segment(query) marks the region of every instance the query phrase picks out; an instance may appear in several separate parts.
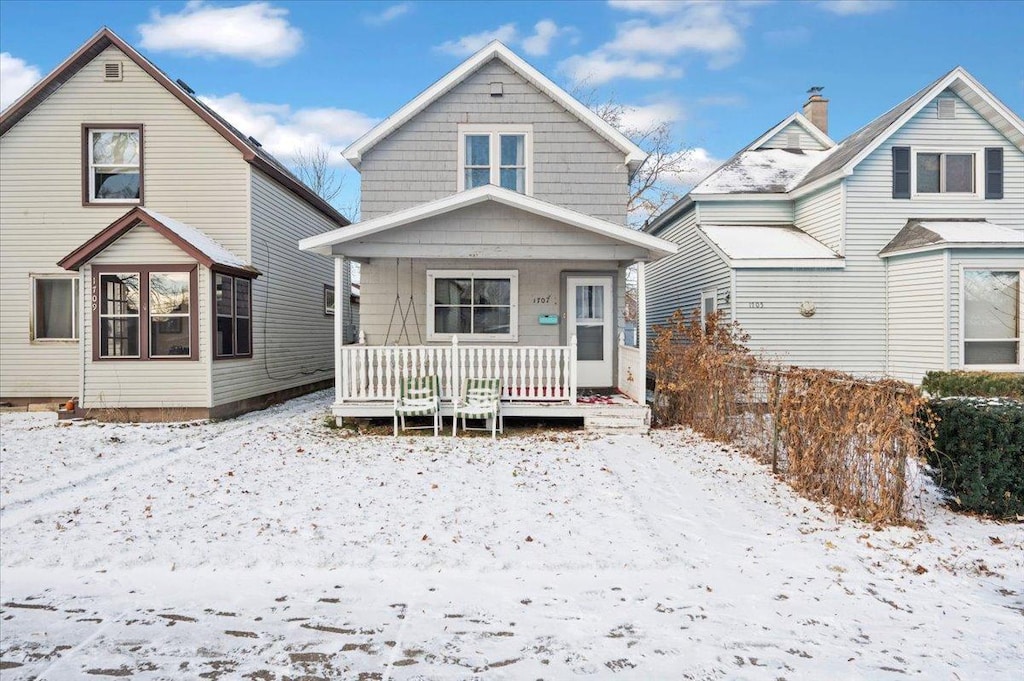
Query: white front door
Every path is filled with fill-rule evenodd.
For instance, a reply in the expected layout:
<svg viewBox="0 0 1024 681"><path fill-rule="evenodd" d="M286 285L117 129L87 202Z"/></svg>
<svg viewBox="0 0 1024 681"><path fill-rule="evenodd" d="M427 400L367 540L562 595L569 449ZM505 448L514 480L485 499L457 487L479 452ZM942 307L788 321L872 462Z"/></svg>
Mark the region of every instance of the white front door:
<svg viewBox="0 0 1024 681"><path fill-rule="evenodd" d="M567 281L566 303L567 307L567 339L575 335L577 340L577 378L579 387L611 387L613 383L613 343L614 337L613 298L613 278L609 276L568 276Z"/></svg>

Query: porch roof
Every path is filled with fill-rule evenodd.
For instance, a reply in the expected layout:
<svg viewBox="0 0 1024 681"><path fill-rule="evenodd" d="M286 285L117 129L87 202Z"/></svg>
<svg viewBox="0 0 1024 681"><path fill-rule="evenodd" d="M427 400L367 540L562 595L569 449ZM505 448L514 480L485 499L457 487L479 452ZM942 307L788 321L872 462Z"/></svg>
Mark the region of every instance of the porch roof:
<svg viewBox="0 0 1024 681"><path fill-rule="evenodd" d="M982 219L911 219L879 253L881 258L904 254L951 248L1009 248L1024 249L1024 232L995 224Z"/></svg>
<svg viewBox="0 0 1024 681"><path fill-rule="evenodd" d="M557 247L544 243L520 245L518 251L512 248L479 246L460 253L459 244L388 243L386 250L381 246L374 247L370 238L388 231L411 226L433 218L487 203L503 206L599 236L606 247L580 247L572 250L572 258L579 259L653 260L677 252L677 246L669 241L620 225L493 185L487 185L452 195L433 201L301 240L298 248L328 255L346 255L352 257L439 257L556 258Z"/></svg>
<svg viewBox="0 0 1024 681"><path fill-rule="evenodd" d="M844 258L806 233L792 225L699 225L698 234L731 268L841 268L846 264Z"/></svg>

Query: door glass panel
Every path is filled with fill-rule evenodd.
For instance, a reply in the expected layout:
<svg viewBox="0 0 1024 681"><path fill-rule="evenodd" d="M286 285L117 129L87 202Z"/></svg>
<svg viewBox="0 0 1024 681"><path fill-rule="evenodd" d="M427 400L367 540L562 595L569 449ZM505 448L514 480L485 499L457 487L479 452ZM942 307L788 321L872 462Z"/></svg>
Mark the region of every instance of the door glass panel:
<svg viewBox="0 0 1024 681"><path fill-rule="evenodd" d="M604 286L600 285L576 286L576 318L579 321L590 320L602 320L604 317Z"/></svg>
<svg viewBox="0 0 1024 681"><path fill-rule="evenodd" d="M580 361L600 361L604 360L604 325L577 325L576 329L577 343L577 359Z"/></svg>

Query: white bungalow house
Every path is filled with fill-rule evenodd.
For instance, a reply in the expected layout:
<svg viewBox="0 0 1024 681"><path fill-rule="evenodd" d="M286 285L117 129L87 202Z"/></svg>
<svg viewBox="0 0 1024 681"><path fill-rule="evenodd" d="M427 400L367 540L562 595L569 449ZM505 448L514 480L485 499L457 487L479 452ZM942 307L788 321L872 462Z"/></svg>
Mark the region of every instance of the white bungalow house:
<svg viewBox="0 0 1024 681"><path fill-rule="evenodd" d="M648 267L648 323L662 325L675 310L720 311L743 326L753 350L776 362L918 381L928 370L973 369L1024 371L1022 336L1024 261L1024 121L959 66L837 144L827 136L828 102L813 90L802 114L795 113L762 134L645 227L646 232L678 243L680 252Z"/></svg>
<svg viewBox="0 0 1024 681"><path fill-rule="evenodd" d="M0 115L0 402L19 404L76 401L80 410L135 419L222 417L259 407L333 381L333 322L325 306L325 286L334 280L330 259L294 249L296 240L348 224L347 220L295 177L252 138L237 130L199 99L183 81L174 81L110 29L102 29ZM336 288L348 291L348 273ZM341 310L349 310L349 296L342 296Z"/></svg>
<svg viewBox="0 0 1024 681"><path fill-rule="evenodd" d="M336 341L336 395L333 411L337 417L389 415L401 377L434 373L441 378L442 413L447 413L463 379L473 377L501 378L504 415L584 417L588 424L642 425L647 419L642 383L646 346L627 347L621 342L626 268L638 263L642 296L645 264L676 251L674 243L626 227L626 200L629 177L647 158L642 150L499 42L493 42L455 68L349 147L344 155L361 174L361 222L302 240L299 248L333 256L338 288L348 259L361 263L360 343L348 347ZM340 338L344 320L336 317L336 338ZM604 394L596 398L583 397L587 388Z"/></svg>

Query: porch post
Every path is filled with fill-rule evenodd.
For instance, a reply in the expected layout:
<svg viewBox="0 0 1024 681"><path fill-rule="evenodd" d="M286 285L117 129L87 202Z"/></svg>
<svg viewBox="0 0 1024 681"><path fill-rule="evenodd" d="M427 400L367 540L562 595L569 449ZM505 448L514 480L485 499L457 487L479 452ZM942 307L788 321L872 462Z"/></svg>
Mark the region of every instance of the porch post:
<svg viewBox="0 0 1024 681"><path fill-rule="evenodd" d="M344 271L345 261L343 256L335 256L334 271L335 310L334 323L335 404L343 402L343 388L345 377L344 358L342 348L344 341L345 306L344 302L350 292L343 291L344 283Z"/></svg>
<svg viewBox="0 0 1024 681"><path fill-rule="evenodd" d="M646 403L647 367L647 325L646 302L645 261L638 261L637 266L637 326L638 354L640 369L640 404Z"/></svg>

